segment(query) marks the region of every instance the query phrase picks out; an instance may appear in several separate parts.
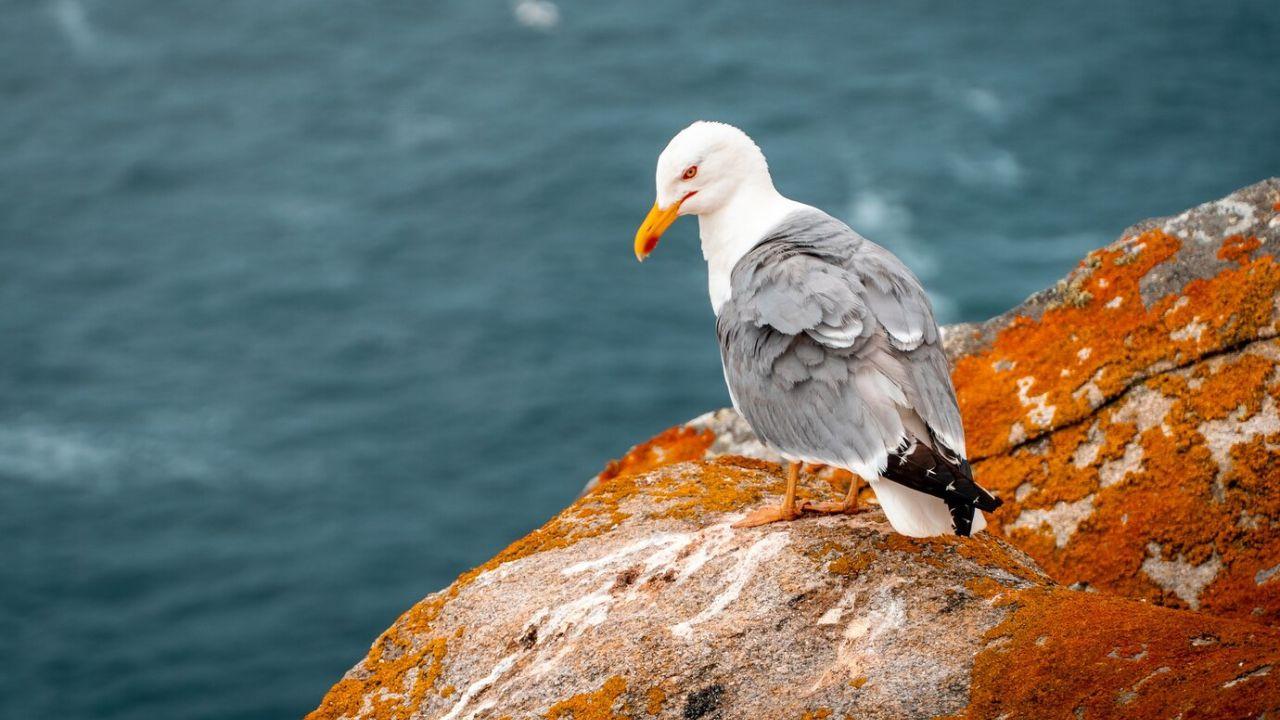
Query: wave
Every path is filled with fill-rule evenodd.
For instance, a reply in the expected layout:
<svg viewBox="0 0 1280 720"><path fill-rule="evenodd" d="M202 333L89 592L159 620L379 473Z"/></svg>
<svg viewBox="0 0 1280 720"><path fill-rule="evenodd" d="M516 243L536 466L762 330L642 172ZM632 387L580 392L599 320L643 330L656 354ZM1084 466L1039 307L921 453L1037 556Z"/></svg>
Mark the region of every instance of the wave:
<svg viewBox="0 0 1280 720"><path fill-rule="evenodd" d="M86 11L82 3L78 0L56 0L52 4L51 11L55 22L74 50L83 55L93 54L101 45L97 34L90 22Z"/></svg>
<svg viewBox="0 0 1280 720"><path fill-rule="evenodd" d="M953 175L958 181L973 186L995 186L1003 188L1012 188L1020 185L1023 178L1023 168L1015 155L1010 151L998 148L994 148L980 153L952 153L948 155L948 165Z"/></svg>
<svg viewBox="0 0 1280 720"><path fill-rule="evenodd" d="M88 434L75 429L37 424L0 427L0 479L26 482L37 485L51 485L110 491L129 485L132 478L154 478L212 484L217 475L214 465L191 456L184 444L133 437L114 437Z"/></svg>
<svg viewBox="0 0 1280 720"><path fill-rule="evenodd" d="M513 7L513 14L518 23L525 27L544 31L551 30L560 24L560 12L558 6L549 0L518 0Z"/></svg>

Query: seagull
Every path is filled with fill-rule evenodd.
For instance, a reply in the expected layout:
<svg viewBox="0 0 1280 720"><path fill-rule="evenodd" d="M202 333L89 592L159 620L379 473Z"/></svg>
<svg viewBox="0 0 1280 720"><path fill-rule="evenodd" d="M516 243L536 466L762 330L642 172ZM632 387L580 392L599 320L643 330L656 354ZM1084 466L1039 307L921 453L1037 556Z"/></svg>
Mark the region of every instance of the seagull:
<svg viewBox="0 0 1280 720"><path fill-rule="evenodd" d="M635 257L643 262L679 215L697 215L724 375L732 402L761 440L789 462L785 495L780 506L761 508L735 524L738 528L796 519L804 512L856 513L860 478L868 481L894 530L906 536L969 535L986 527L983 511L994 511L1002 502L975 482L966 455L962 422L932 306L918 279L899 258L819 209L784 197L775 188L763 152L746 133L726 123L697 121L677 134L659 156L656 172L656 201L635 236ZM796 504L796 488L803 462L849 469L855 475L844 501Z"/></svg>

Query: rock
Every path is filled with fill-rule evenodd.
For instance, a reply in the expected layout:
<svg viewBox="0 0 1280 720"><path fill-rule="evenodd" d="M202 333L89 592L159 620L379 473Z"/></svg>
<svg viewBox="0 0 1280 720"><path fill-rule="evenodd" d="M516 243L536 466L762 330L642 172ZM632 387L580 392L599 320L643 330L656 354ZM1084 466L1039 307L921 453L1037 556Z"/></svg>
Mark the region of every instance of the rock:
<svg viewBox="0 0 1280 720"><path fill-rule="evenodd" d="M1172 218L1142 222L1114 244L1094 252L1063 282L989 323L951 333L957 390L977 477L1007 501L995 517L992 527L1032 555L1056 580L1155 602L1274 624L1280 623L1280 583L1272 584L1280 559L1280 358L1280 263L1280 180L1268 180Z"/></svg>
<svg viewBox="0 0 1280 720"><path fill-rule="evenodd" d="M989 323L948 327L946 338L977 475L1006 500L985 535L914 540L893 534L879 510L733 531L732 520L781 494L779 461L732 410L714 411L638 445L594 479L582 498L541 528L408 611L328 693L312 718L394 718L603 720L613 718L1266 718L1280 708L1280 522L1280 264L1280 181L1269 180L1173 218L1141 223L1114 244L1090 254L1066 280ZM828 468L810 468L801 496L837 495L851 476Z"/></svg>
<svg viewBox="0 0 1280 720"><path fill-rule="evenodd" d="M1046 706L1088 717L1246 717L1280 706L1280 631L1258 625L1066 589L1052 583L1026 555L991 535L914 540L894 534L880 511L734 531L728 525L754 505L777 501L783 482L778 466L743 457L669 465L643 474L620 475L602 484L540 529L405 613L326 697L311 718L538 718L588 720L615 718L1044 718Z"/></svg>
<svg viewBox="0 0 1280 720"><path fill-rule="evenodd" d="M977 478L1006 501L990 527L1026 551L1059 583L1104 590L1165 605L1278 624L1280 620L1280 344L1277 334L1280 314L1280 181L1273 178L1171 218L1142 222L1109 247L1093 252L1066 279L1005 314L980 325L951 326L944 332ZM698 438L698 450L683 445L682 460L725 452L770 458L732 409L704 415L675 432ZM659 457L668 438L660 436L644 446L650 458ZM839 485L838 472L826 478Z"/></svg>

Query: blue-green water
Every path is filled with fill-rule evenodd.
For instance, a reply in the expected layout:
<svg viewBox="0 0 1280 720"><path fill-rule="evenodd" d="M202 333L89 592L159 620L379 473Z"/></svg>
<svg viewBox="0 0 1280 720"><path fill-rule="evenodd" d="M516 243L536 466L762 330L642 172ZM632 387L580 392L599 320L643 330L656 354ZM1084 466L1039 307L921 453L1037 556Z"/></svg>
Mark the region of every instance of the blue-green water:
<svg viewBox="0 0 1280 720"><path fill-rule="evenodd" d="M762 143L783 192L829 210L902 255L926 281L945 320L981 319L1060 277L1085 252L1146 215L1168 214L1280 171L1280 7L1274 1L1207 3L886 3L560 2L557 24L538 27L539 7L498 2L283 0L0 0L0 716L7 718L263 718L300 716L403 609L561 509L605 460L670 424L725 403L694 221L682 221L643 268L631 257L631 234L652 201L653 162L667 138L693 118L739 123Z"/></svg>

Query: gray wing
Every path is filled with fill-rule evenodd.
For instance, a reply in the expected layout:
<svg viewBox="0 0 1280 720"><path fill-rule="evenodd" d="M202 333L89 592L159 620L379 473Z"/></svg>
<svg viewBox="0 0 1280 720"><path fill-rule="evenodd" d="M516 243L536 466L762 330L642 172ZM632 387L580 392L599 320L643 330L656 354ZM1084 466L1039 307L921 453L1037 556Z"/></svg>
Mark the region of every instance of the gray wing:
<svg viewBox="0 0 1280 720"><path fill-rule="evenodd" d="M931 306L917 280L897 258L827 215L815 211L794 214L737 263L731 278L732 293L716 320L725 374L735 405L765 442L796 458L845 466L864 474L884 468L888 457L908 435L903 416L919 416L934 439L963 459L963 431Z"/></svg>
<svg viewBox="0 0 1280 720"><path fill-rule="evenodd" d="M963 426L950 374L950 365L945 354L930 301L916 277L895 255L844 227L846 232L860 239L859 251L853 258L854 271L861 275L868 290L869 309L884 330L891 347L891 359L906 371L903 387L911 406L921 417L939 441L962 459L966 456Z"/></svg>

